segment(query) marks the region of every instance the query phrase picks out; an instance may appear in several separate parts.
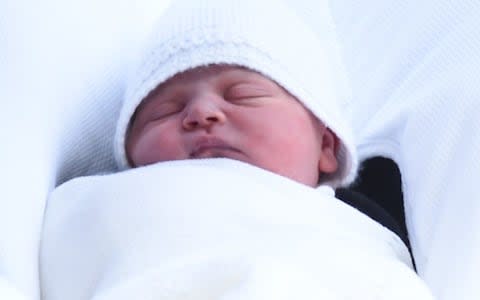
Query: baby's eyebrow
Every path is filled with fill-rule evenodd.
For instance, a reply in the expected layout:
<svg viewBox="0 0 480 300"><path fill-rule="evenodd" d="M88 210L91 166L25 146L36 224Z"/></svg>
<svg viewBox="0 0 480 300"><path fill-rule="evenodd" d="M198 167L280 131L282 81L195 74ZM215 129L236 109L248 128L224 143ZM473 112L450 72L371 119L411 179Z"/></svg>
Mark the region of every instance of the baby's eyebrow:
<svg viewBox="0 0 480 300"><path fill-rule="evenodd" d="M237 82L230 85L228 87L225 91L235 91L240 90L249 91L266 92L270 92L272 91L272 87L266 83L254 81L243 81L241 82Z"/></svg>
<svg viewBox="0 0 480 300"><path fill-rule="evenodd" d="M167 86L163 86L161 85L155 89L143 100L141 105L144 106L148 105L153 102L157 102L158 100L162 100L162 102L167 101L171 101L180 96L181 96L185 89L184 84L183 84L172 83Z"/></svg>
<svg viewBox="0 0 480 300"><path fill-rule="evenodd" d="M275 82L273 82L267 78L260 74L254 73L253 74L250 72L246 74L245 75L246 71L238 70L234 70L236 71L230 71L234 74L227 74L224 76L222 76L225 81L229 82L232 86L238 84L250 84L261 85L270 86ZM242 72L239 74L237 73Z"/></svg>

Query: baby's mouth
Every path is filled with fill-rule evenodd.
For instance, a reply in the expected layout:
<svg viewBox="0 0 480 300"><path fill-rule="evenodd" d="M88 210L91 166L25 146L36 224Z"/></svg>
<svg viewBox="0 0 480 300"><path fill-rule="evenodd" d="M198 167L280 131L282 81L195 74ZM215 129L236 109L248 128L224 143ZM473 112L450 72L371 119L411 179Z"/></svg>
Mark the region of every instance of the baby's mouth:
<svg viewBox="0 0 480 300"><path fill-rule="evenodd" d="M231 153L235 150L232 150L227 148L207 147L209 148L204 148L193 153L192 152L191 158L227 158L231 157Z"/></svg>
<svg viewBox="0 0 480 300"><path fill-rule="evenodd" d="M190 158L221 158L219 157L233 158L240 153L240 151L232 147L219 138L211 137L202 137L195 141L194 145L193 150L190 154Z"/></svg>

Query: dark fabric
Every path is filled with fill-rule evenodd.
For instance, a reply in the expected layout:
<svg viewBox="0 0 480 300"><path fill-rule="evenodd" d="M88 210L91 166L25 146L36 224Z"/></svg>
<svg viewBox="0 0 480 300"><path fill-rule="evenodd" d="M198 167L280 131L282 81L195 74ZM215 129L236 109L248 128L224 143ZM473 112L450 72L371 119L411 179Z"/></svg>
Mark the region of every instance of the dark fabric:
<svg viewBox="0 0 480 300"><path fill-rule="evenodd" d="M404 243L407 247L409 251L415 269L416 269L415 264L414 258L411 251L410 244L408 238L407 232L401 228L397 221L380 206L378 204L367 197L355 191L348 189L340 188L335 191L336 197L345 203L357 209L361 212L368 216L375 221L387 228L391 231L395 233Z"/></svg>
<svg viewBox="0 0 480 300"><path fill-rule="evenodd" d="M359 174L356 181L350 187L350 189L366 196L383 208L386 212L394 218L401 228L402 231L407 232L405 220L404 206L402 189L401 174L396 164L393 160L381 157L374 157L361 162Z"/></svg>
<svg viewBox="0 0 480 300"><path fill-rule="evenodd" d="M336 190L336 197L341 200L345 203L357 209L374 220L390 230L400 237L403 242L408 246L408 238L406 232L402 230L400 226L392 216L388 214L385 210L376 203L367 197L359 193L352 190L340 188Z"/></svg>
<svg viewBox="0 0 480 300"><path fill-rule="evenodd" d="M404 208L401 178L400 172L396 164L393 160L381 157L374 157L361 162L359 174L356 181L349 188L341 188L336 190L336 197L367 215L371 218L389 229L400 237L412 254L406 226ZM413 254L411 259L414 261Z"/></svg>

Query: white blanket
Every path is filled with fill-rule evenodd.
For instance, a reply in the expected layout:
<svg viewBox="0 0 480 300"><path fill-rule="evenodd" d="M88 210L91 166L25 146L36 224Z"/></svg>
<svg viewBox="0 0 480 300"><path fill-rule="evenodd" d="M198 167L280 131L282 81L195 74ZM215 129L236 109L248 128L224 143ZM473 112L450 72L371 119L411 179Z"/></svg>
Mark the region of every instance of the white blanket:
<svg viewBox="0 0 480 300"><path fill-rule="evenodd" d="M396 235L353 208L334 198L332 189L325 187L314 189L244 163L225 159L203 160L162 163L117 174L79 178L66 183L55 190L48 201L41 250L41 286L44 300L84 299L107 300L137 299L353 299L431 299L428 291L412 270L408 250Z"/></svg>
<svg viewBox="0 0 480 300"><path fill-rule="evenodd" d="M361 144L359 151L363 156L382 154L398 159L405 183L406 217L419 272L439 299L480 299L480 288L477 277L480 266L480 235L474 232L480 225L480 203L477 189L480 167L478 152L480 148L480 86L478 82L480 66L480 2L476 0L377 1L332 0L332 10L344 49L355 97L354 119ZM40 1L25 0L21 1L0 1L0 94L2 119L0 157L2 168L0 211L0 299L39 299L38 268L38 245L46 196L54 186L71 178L114 168L111 153L111 139L118 101L121 97L126 62L168 0L67 0ZM318 16L316 0L287 0L302 9L314 24Z"/></svg>

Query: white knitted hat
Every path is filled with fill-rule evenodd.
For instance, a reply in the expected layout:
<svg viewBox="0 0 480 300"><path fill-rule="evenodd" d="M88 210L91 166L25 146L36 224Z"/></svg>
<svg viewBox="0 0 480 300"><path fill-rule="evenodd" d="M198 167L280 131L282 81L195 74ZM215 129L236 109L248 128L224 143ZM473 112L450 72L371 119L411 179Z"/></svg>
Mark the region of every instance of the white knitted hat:
<svg viewBox="0 0 480 300"><path fill-rule="evenodd" d="M173 0L173 4L167 9L155 27L141 56L137 67L129 80L126 94L116 130L114 149L116 160L120 169L130 168L126 155L125 144L127 131L134 112L143 99L160 84L178 73L192 68L213 64L230 64L243 66L261 73L277 82L304 104L310 111L336 134L341 141L338 154L339 167L336 172L321 178L322 183L327 183L335 187L349 183L354 179L357 167L357 160L349 122L349 115L348 111L350 98L349 87L336 38L333 23L330 17L327 0L317 0L325 3L323 12L319 12L321 27L316 32L305 24L301 18L281 0Z"/></svg>

